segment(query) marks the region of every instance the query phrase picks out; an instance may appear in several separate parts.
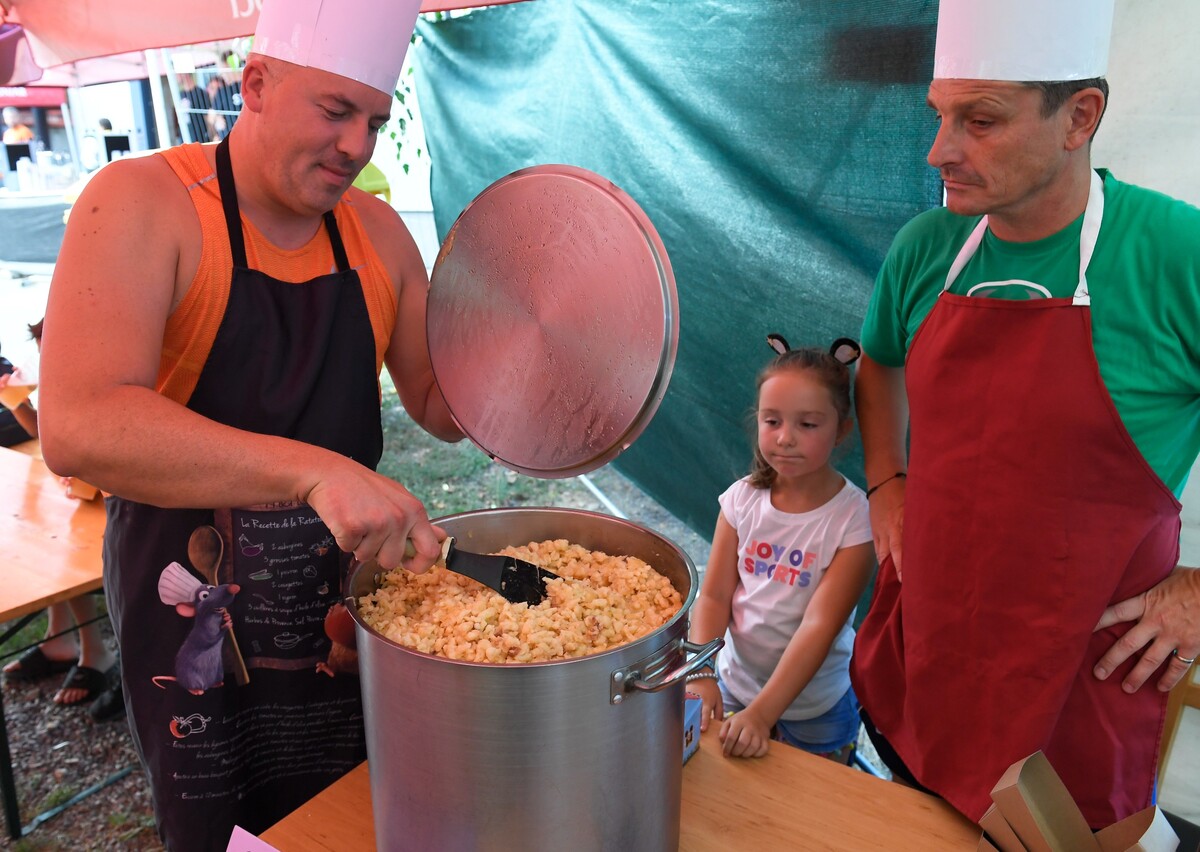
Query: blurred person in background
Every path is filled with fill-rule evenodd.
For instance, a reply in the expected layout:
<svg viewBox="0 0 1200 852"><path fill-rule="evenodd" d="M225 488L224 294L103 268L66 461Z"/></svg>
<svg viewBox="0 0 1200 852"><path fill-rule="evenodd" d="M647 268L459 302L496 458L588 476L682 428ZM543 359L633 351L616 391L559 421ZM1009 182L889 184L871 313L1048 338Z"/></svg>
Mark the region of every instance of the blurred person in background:
<svg viewBox="0 0 1200 852"><path fill-rule="evenodd" d="M4 143L8 145L23 142L32 142L35 133L20 119L20 111L15 107L4 107Z"/></svg>
<svg viewBox="0 0 1200 852"><path fill-rule="evenodd" d="M5 127L2 139L3 143L8 144L25 143L34 140L35 135L31 129L21 121L19 110L15 107L9 106L2 109L2 116Z"/></svg>
<svg viewBox="0 0 1200 852"><path fill-rule="evenodd" d="M192 142L209 142L210 138L207 116L212 107L212 100L206 89L198 85L193 73L179 73L177 77L179 88L180 107L188 117L187 124Z"/></svg>
<svg viewBox="0 0 1200 852"><path fill-rule="evenodd" d="M208 117L211 138L219 140L226 137L236 122L242 105L241 84L236 72L231 70L222 70L214 73L208 81L206 88L212 104Z"/></svg>
<svg viewBox="0 0 1200 852"><path fill-rule="evenodd" d="M119 671L115 654L107 647L100 629L97 604L93 594L82 594L66 602L53 604L47 609L47 626L44 640L26 650L20 657L4 666L3 672L7 680L31 681L65 672L65 678L51 700L65 706L89 702L89 712L95 721L106 721L123 713L119 683ZM37 439L39 432L37 410L27 397L9 411L19 429L16 433L4 428L5 446L15 444L11 437L23 441ZM12 371L5 371L6 359L0 360L0 391L7 387L12 375ZM31 337L40 349L43 324L41 320L29 327ZM64 488L70 488L68 479L63 482Z"/></svg>

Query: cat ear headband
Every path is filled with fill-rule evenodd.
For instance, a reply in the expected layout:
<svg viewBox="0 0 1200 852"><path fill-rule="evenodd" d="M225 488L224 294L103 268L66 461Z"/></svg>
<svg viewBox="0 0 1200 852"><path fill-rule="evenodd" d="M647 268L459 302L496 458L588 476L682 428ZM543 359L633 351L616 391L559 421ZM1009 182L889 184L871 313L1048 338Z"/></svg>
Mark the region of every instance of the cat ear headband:
<svg viewBox="0 0 1200 852"><path fill-rule="evenodd" d="M829 348L829 354L844 365L848 366L858 360L861 355L861 348L857 342L849 338L842 337L835 340ZM782 335L772 333L767 335L767 344L774 351L780 355L790 351L791 347Z"/></svg>

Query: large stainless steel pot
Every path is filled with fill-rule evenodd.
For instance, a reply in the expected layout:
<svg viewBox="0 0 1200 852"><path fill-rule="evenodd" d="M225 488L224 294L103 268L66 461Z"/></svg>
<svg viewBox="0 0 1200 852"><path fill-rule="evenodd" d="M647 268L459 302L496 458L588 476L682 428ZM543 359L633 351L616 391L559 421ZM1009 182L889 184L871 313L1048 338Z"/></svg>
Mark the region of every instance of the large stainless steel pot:
<svg viewBox="0 0 1200 852"><path fill-rule="evenodd" d="M686 641L687 612L699 589L696 568L686 553L664 537L634 523L591 512L549 508L483 510L436 520L467 549L486 553L513 544L563 538L593 550L639 557L670 579L685 601L679 613L657 630L633 643L593 656L543 663L508 665L469 663L423 654L389 641L364 623L352 604L358 644L377 847L382 850L674 850L678 846L681 791L684 680L720 649L721 639L700 647ZM360 565L349 578L348 592L356 599L378 587L376 566Z"/></svg>

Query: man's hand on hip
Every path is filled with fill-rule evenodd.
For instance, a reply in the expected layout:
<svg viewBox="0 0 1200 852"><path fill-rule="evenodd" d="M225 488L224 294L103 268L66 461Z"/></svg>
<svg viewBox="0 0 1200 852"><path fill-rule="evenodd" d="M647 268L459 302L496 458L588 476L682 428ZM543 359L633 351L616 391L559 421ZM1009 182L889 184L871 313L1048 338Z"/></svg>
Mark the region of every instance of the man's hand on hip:
<svg viewBox="0 0 1200 852"><path fill-rule="evenodd" d="M1161 691L1168 691L1186 675L1200 649L1200 569L1179 566L1159 584L1141 594L1115 604L1106 609L1095 629L1100 630L1120 622L1136 622L1099 661L1094 670L1095 677L1103 680L1118 666L1142 649L1141 657L1122 683L1125 692L1133 692L1140 688L1165 661L1167 665L1156 687Z"/></svg>

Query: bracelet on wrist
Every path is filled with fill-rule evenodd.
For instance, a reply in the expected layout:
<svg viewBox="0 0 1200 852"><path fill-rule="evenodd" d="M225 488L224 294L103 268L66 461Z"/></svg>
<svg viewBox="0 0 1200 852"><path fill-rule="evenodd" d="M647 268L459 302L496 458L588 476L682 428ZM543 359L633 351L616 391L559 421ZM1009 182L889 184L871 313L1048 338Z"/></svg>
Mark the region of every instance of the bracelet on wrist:
<svg viewBox="0 0 1200 852"><path fill-rule="evenodd" d="M719 679L717 674L712 671L705 671L701 670L693 673L686 676L685 681L687 682L691 682L702 679L711 679L715 680Z"/></svg>
<svg viewBox="0 0 1200 852"><path fill-rule="evenodd" d="M894 474L866 490L865 495L868 499L882 486L895 479L904 479L908 476L906 472L901 471Z"/></svg>

